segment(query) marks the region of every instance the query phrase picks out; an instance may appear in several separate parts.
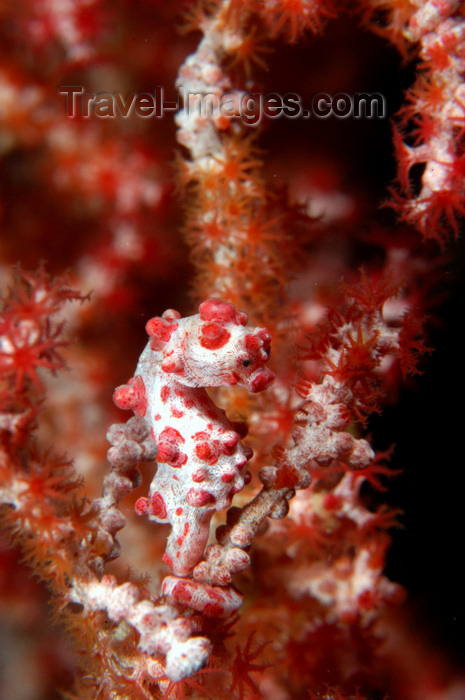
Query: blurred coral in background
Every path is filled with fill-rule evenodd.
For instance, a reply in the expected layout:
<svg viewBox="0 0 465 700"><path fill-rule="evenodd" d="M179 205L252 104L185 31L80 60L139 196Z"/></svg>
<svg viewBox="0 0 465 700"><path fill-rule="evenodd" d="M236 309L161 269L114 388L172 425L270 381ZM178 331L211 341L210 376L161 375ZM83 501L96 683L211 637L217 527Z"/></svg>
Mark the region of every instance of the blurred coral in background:
<svg viewBox="0 0 465 700"><path fill-rule="evenodd" d="M0 0L0 279L3 291L0 320L0 525L0 697L9 700L52 700L56 698L235 698L356 700L461 700L465 695L463 671L465 618L460 581L461 425L463 378L460 341L465 199L465 10L459 1L204 0L164 3L159 0ZM159 433L144 420L146 395L134 370L147 340L148 319L149 349L171 380L171 415L190 424L173 397L201 406L222 425L196 432L196 455L207 471L188 473L179 435L169 427ZM336 110L321 119L315 95L348 100L359 93L383 96L373 117ZM163 498L151 485L158 450L159 472L182 482L167 515ZM229 100L225 113L203 114L189 99L194 94ZM193 515L183 536L166 524L188 503ZM144 113L143 93L171 102L161 114ZM203 354L191 376L192 329L199 327ZM294 109L297 97L315 112L272 112L278 98ZM206 367L205 356L225 345L225 363ZM199 522L194 544L182 549L191 522ZM247 466L240 477L226 470L233 455L238 469Z"/></svg>

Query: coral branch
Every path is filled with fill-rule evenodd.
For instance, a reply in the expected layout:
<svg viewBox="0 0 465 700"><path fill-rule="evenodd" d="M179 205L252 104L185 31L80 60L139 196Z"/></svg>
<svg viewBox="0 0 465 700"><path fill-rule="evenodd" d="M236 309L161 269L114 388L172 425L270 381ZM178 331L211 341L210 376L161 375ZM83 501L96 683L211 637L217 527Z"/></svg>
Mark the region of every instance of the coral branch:
<svg viewBox="0 0 465 700"><path fill-rule="evenodd" d="M416 83L407 93L407 102L399 113L394 142L399 165L400 192L394 192L393 206L398 210L402 219L415 225L426 238L432 238L444 244L451 230L456 238L459 232L459 222L465 215L463 188L465 173L463 139L465 124L465 88L463 77L465 66L465 17L463 4L455 0L437 3L431 0L423 3L400 3L409 7L402 18L398 16L394 23L402 23L403 41L418 43L420 60L420 71ZM420 191L415 192L417 173L413 171L414 166L423 168ZM391 3L394 16L400 15L395 3ZM405 137L415 142L406 146Z"/></svg>

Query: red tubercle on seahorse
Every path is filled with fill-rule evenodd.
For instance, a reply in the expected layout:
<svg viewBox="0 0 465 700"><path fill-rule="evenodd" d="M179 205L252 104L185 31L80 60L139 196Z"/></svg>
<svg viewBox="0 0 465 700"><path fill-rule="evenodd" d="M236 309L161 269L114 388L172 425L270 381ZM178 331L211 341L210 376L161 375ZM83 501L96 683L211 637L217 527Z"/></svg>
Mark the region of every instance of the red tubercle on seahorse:
<svg viewBox="0 0 465 700"><path fill-rule="evenodd" d="M146 325L146 333L152 338L151 345L152 350L161 350L165 344L165 343L169 341L174 330L176 330L177 326L175 319L180 317L179 313L169 309L162 317L155 317L149 320Z"/></svg>
<svg viewBox="0 0 465 700"><path fill-rule="evenodd" d="M120 386L114 391L113 399L116 405L120 408L126 410L132 409L137 416L145 416L147 407L147 399L144 382L140 376L135 376L129 380L127 385Z"/></svg>

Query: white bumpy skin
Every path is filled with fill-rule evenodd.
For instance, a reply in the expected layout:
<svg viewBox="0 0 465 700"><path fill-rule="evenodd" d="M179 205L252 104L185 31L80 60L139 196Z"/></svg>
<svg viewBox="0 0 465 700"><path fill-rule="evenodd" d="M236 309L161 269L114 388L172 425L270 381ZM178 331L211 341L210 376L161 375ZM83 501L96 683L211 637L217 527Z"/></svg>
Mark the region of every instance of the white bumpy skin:
<svg viewBox="0 0 465 700"><path fill-rule="evenodd" d="M168 310L148 322L146 328L150 339L139 360L134 377L115 391L114 401L121 408L130 409L147 420L158 447L157 470L150 487L149 498L139 498L136 504L136 511L159 523L169 523L172 527L163 559L177 576L188 576L203 557L209 533L209 523L214 512L229 507L233 497L251 479L245 465L252 455L252 450L240 442L247 432L246 424L230 422L224 411L213 403L204 388L238 384L255 393L268 387L274 379L272 372L264 366L269 357L271 335L264 328L246 329L247 315L237 311L233 305L211 298L200 305L198 314L182 319L177 311Z"/></svg>

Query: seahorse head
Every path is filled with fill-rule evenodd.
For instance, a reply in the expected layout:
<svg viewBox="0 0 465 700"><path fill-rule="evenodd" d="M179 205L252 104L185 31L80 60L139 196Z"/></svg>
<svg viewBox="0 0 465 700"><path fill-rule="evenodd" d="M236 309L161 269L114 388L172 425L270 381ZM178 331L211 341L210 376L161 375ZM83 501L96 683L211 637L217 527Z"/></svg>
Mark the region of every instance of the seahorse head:
<svg viewBox="0 0 465 700"><path fill-rule="evenodd" d="M209 299L201 304L197 315L180 320L176 317L167 318L156 324L156 338L154 334L155 327L147 330L163 353L162 370L176 375L180 383L190 386L203 386L240 385L254 393L266 389L274 379L274 375L265 365L269 358L271 337L270 333L264 328L250 329L246 327L247 315L243 312L238 312L233 305L218 299Z"/></svg>

